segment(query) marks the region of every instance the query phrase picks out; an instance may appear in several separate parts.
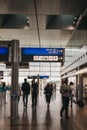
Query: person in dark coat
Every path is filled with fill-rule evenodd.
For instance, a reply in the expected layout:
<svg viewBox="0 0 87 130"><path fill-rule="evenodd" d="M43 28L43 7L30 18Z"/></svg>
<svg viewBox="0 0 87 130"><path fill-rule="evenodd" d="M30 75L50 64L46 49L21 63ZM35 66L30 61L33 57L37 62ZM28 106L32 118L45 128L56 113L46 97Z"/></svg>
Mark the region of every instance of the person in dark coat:
<svg viewBox="0 0 87 130"><path fill-rule="evenodd" d="M50 103L52 94L53 92L53 88L49 82L44 89L44 93L46 98L47 107L49 108Z"/></svg>
<svg viewBox="0 0 87 130"><path fill-rule="evenodd" d="M37 101L38 91L38 84L39 83L35 82L35 80L32 80L31 89L32 101L32 107L35 107L35 109L37 105Z"/></svg>
<svg viewBox="0 0 87 130"><path fill-rule="evenodd" d="M28 83L26 78L25 77L24 82L22 85L22 88L21 88L23 92L23 101L24 107L27 107L28 99L28 97L30 93L30 84Z"/></svg>
<svg viewBox="0 0 87 130"><path fill-rule="evenodd" d="M72 92L70 85L66 85L68 84L64 81L63 80L61 87L60 88L60 92L62 96L62 104L63 104L60 112L60 116L63 117L63 113L65 109L65 118L68 119L69 119L68 111L69 105L69 98L71 94L71 90Z"/></svg>
<svg viewBox="0 0 87 130"><path fill-rule="evenodd" d="M6 102L6 85L4 81L2 84L2 93L4 101L5 104Z"/></svg>
<svg viewBox="0 0 87 130"><path fill-rule="evenodd" d="M71 97L70 95L71 103L71 108L73 104L73 98L75 94L75 87L73 82L70 82L69 84L71 88L72 92L71 90Z"/></svg>

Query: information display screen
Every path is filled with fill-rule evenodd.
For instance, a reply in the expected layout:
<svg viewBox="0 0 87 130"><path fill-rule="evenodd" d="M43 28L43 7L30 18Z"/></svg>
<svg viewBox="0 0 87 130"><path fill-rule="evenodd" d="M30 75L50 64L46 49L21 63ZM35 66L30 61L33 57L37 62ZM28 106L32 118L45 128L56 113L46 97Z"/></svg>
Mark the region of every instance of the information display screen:
<svg viewBox="0 0 87 130"><path fill-rule="evenodd" d="M63 55L64 49L65 48L22 48L22 54L25 55L39 55L42 56L40 55L53 56L59 56Z"/></svg>
<svg viewBox="0 0 87 130"><path fill-rule="evenodd" d="M63 48L21 48L22 57L22 61L25 62L29 61L40 62L63 62L64 60L65 49Z"/></svg>
<svg viewBox="0 0 87 130"><path fill-rule="evenodd" d="M39 75L39 79L48 79L50 77L48 76L40 76ZM38 76L28 76L28 79L37 79L38 77Z"/></svg>
<svg viewBox="0 0 87 130"><path fill-rule="evenodd" d="M0 61L4 61L8 62L9 56L9 48L7 47L0 47Z"/></svg>
<svg viewBox="0 0 87 130"><path fill-rule="evenodd" d="M9 54L9 49L6 47L0 47L0 55L4 55Z"/></svg>

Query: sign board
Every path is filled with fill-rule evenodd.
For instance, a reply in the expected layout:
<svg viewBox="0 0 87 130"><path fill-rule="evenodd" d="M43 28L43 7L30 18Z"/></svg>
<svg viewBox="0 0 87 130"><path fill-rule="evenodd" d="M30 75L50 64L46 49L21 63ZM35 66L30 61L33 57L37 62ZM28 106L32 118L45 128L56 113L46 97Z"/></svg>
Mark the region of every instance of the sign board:
<svg viewBox="0 0 87 130"><path fill-rule="evenodd" d="M38 77L38 76L27 76L29 80L30 79L37 79ZM39 75L39 79L48 79L50 77L48 76L40 76Z"/></svg>
<svg viewBox="0 0 87 130"><path fill-rule="evenodd" d="M9 58L9 48L7 47L0 47L0 61L4 61L8 62Z"/></svg>
<svg viewBox="0 0 87 130"><path fill-rule="evenodd" d="M0 55L4 55L9 54L9 48L7 47L0 47Z"/></svg>
<svg viewBox="0 0 87 130"><path fill-rule="evenodd" d="M37 55L41 56L42 55L51 56L55 56L55 55L59 56L63 55L64 48L22 48L22 54L25 55Z"/></svg>
<svg viewBox="0 0 87 130"><path fill-rule="evenodd" d="M63 62L64 60L65 49L63 48L21 48L22 60L23 62L27 62L31 61L36 62Z"/></svg>

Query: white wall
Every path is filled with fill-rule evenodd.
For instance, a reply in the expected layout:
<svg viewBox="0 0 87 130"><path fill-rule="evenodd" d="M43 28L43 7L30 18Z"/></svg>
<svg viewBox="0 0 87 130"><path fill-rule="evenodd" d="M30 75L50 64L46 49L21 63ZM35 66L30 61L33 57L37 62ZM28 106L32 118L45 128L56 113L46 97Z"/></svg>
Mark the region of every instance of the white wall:
<svg viewBox="0 0 87 130"><path fill-rule="evenodd" d="M83 80L83 86L86 85L87 85L87 77L84 77Z"/></svg>

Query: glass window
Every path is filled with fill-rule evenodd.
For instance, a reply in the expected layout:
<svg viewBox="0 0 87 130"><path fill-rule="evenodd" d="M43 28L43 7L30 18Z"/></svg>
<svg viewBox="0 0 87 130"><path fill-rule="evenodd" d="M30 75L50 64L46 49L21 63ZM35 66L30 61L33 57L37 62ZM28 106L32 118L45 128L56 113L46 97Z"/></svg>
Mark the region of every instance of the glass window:
<svg viewBox="0 0 87 130"><path fill-rule="evenodd" d="M46 67L44 66L45 67L40 67L40 72L43 71L50 71L50 67Z"/></svg>
<svg viewBox="0 0 87 130"><path fill-rule="evenodd" d="M60 72L60 67L54 66L56 67L51 67L50 71L55 71L56 73L56 71Z"/></svg>
<svg viewBox="0 0 87 130"><path fill-rule="evenodd" d="M29 74L29 75L34 76L38 76L36 75L40 73L37 71L32 71L34 72L30 71Z"/></svg>
<svg viewBox="0 0 87 130"><path fill-rule="evenodd" d="M38 67L31 66L33 67L30 66L29 70L32 71L39 71L39 67L37 66Z"/></svg>
<svg viewBox="0 0 87 130"><path fill-rule="evenodd" d="M60 75L61 77L60 72L51 72L51 76L58 77L60 77Z"/></svg>

